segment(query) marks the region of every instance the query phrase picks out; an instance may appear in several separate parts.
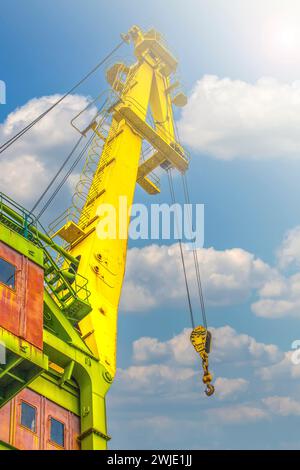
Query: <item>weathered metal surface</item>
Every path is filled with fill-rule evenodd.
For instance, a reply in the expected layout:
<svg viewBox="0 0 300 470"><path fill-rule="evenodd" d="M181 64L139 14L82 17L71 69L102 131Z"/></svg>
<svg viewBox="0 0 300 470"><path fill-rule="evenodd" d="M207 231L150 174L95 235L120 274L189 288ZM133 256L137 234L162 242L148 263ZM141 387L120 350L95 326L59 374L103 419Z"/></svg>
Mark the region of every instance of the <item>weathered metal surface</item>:
<svg viewBox="0 0 300 470"><path fill-rule="evenodd" d="M43 308L44 286L44 274L42 269L26 258L22 258L26 262L27 272L27 279L24 286L26 294L25 299L25 305L23 318L25 321L23 333L25 339L26 339L31 343L41 349L43 348Z"/></svg>
<svg viewBox="0 0 300 470"><path fill-rule="evenodd" d="M18 449L23 450L80 450L80 445L78 439L80 432L80 418L67 410L61 407L42 396L26 388L20 393L9 403L0 410L0 440ZM36 427L35 432L25 427L21 423L21 414L22 401L36 408ZM64 446L63 448L51 441L50 436L50 425L51 417L63 423L65 427Z"/></svg>
<svg viewBox="0 0 300 470"><path fill-rule="evenodd" d="M10 443L10 424L11 406L11 402L10 402L2 408L0 410L0 441L6 442Z"/></svg>
<svg viewBox="0 0 300 470"><path fill-rule="evenodd" d="M24 256L18 253L0 241L0 257L16 267L16 278L15 289L11 289L5 285L0 283L0 326L19 337L24 339L40 349L42 349L43 343L43 300L44 288L43 281L44 277L42 268L37 265Z"/></svg>
<svg viewBox="0 0 300 470"><path fill-rule="evenodd" d="M42 267L44 266L43 252L42 248L38 247L32 242L25 238L21 234L14 231L14 230L0 222L0 241L4 243L8 246L12 248L16 251L26 256L26 257ZM0 201L1 199L1 192L0 194Z"/></svg>
<svg viewBox="0 0 300 470"><path fill-rule="evenodd" d="M64 438L65 445L65 449L70 449L79 450L79 445L76 439L80 433L80 419L65 409L60 407L54 403L43 398L45 411L44 416L44 425L46 432L45 446L44 448L48 450L54 450L62 448L50 440L50 419L51 417L64 424L65 429Z"/></svg>
<svg viewBox="0 0 300 470"><path fill-rule="evenodd" d="M15 398L12 407L11 426L12 434L10 443L18 449L25 450L37 450L40 448L42 435L43 434L42 421L41 396L33 393L25 389ZM36 408L36 432L32 431L21 424L21 407L23 401Z"/></svg>

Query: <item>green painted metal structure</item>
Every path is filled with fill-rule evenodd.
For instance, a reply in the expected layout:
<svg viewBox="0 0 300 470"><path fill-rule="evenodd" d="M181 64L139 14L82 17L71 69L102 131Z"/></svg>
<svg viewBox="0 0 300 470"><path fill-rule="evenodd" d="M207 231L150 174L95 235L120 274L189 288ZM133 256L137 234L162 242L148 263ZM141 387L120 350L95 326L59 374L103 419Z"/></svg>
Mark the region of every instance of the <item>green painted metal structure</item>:
<svg viewBox="0 0 300 470"><path fill-rule="evenodd" d="M90 312L89 295L86 279L76 273L77 259L73 257L62 248L54 243L39 225L31 214L4 194L0 193L0 241L26 257L44 269L44 313L43 352L26 341L19 338L0 327L0 340L6 347L6 364L0 366L0 408L25 388L35 391L80 417L81 431L79 438L82 450L106 448L108 439L105 409L105 396L112 381L110 374L93 354L82 339L76 327L77 322ZM0 449L13 449L11 445L0 441ZM60 266L55 262L59 256ZM55 364L56 369L48 365Z"/></svg>

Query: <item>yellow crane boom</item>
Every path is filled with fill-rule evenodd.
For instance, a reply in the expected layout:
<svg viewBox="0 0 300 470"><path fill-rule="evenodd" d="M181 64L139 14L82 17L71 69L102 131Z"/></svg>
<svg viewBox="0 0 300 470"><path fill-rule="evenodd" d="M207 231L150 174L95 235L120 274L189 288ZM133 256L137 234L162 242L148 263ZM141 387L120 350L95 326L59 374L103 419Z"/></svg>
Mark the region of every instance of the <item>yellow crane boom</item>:
<svg viewBox="0 0 300 470"><path fill-rule="evenodd" d="M70 247L70 253L75 257L80 257L78 273L87 278L91 293L90 302L93 310L78 324L86 343L113 377L116 369L117 313L125 269L128 227L130 215L128 210L133 202L136 181L150 194L158 193L159 189L149 176L150 172L161 165L168 167L174 167L184 172L189 164L182 148L175 138L172 102L182 106L185 102L185 97L181 92L172 97L173 90L178 84L171 83L171 77L177 69L177 61L166 47L160 34L155 29L144 33L135 25L126 36L126 40L133 42L137 61L129 67L121 63L114 64L107 72L107 79L120 98L109 111L111 115L110 128L104 143L101 156L86 198L77 227L72 223L62 228L59 234L67 240L71 230L74 235ZM116 212L116 236L100 237L97 227L101 220L99 213L99 207L105 205L113 206ZM144 162L140 163L142 144L144 139L153 147L153 153ZM95 121L92 126L95 133L95 139L104 139L100 126ZM147 118L149 110L154 120L155 128L150 125Z"/></svg>

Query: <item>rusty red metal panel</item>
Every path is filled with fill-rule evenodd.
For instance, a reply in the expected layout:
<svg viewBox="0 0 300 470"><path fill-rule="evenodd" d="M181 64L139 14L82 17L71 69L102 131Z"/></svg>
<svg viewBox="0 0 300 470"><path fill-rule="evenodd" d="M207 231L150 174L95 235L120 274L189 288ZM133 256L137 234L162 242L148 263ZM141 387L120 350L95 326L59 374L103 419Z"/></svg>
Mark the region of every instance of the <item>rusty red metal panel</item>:
<svg viewBox="0 0 300 470"><path fill-rule="evenodd" d="M20 293L21 284L22 256L1 242L0 243L0 257L12 264L16 267L16 289L14 290L0 283L0 325L15 335L19 336L20 330L21 303L22 299Z"/></svg>
<svg viewBox="0 0 300 470"><path fill-rule="evenodd" d="M44 399L45 412L44 415L45 419L44 426L46 431L45 436L44 449L53 450L79 450L80 446L78 441L78 437L80 433L80 420L77 416L65 409L59 406L51 401ZM51 417L58 421L64 425L64 447L59 446L59 445L51 440Z"/></svg>
<svg viewBox="0 0 300 470"><path fill-rule="evenodd" d="M21 392L9 403L0 410L0 440L4 441L21 450L80 450L80 445L78 441L78 437L80 433L80 418L69 411L63 408L39 394L28 389L26 389ZM50 423L51 417L63 423L65 427L64 448L51 441L50 428ZM33 431L25 427L21 422L22 401L35 408L36 412L36 429Z"/></svg>
<svg viewBox="0 0 300 470"><path fill-rule="evenodd" d="M23 330L24 339L41 349L43 348L43 319L44 285L44 273L41 268L26 258L23 259L26 261L27 280L26 278L25 296L26 302L25 302Z"/></svg>
<svg viewBox="0 0 300 470"><path fill-rule="evenodd" d="M0 258L12 264L16 267L16 278L15 289L12 289L0 283L0 326L1 326L17 336L21 337L40 349L42 349L43 343L43 295L44 291L43 282L43 270L32 262L0 241Z"/></svg>
<svg viewBox="0 0 300 470"><path fill-rule="evenodd" d="M45 400L45 420L44 424L46 431L45 436L44 449L53 450L57 450L70 449L70 429L68 425L69 417L69 412L65 409L60 407L56 404L46 399ZM50 430L51 418L53 418L60 422L64 425L64 447L61 447L51 440Z"/></svg>
<svg viewBox="0 0 300 470"><path fill-rule="evenodd" d="M72 413L69 413L69 423L71 431L70 448L70 449L75 450L81 450L80 441L79 443L80 429L80 418Z"/></svg>
<svg viewBox="0 0 300 470"><path fill-rule="evenodd" d="M45 435L44 450L80 450L80 445L78 439L80 432L80 418L69 411L46 399L44 399L45 421ZM64 447L59 446L59 445L51 440L51 418L53 418L60 422L64 425Z"/></svg>
<svg viewBox="0 0 300 470"><path fill-rule="evenodd" d="M0 440L4 442L9 443L10 439L10 420L12 403L10 402L0 409Z"/></svg>
<svg viewBox="0 0 300 470"><path fill-rule="evenodd" d="M14 429L12 441L12 445L21 450L40 450L42 429L41 425L42 417L42 397L39 395L29 390L25 389L15 398L15 409L14 415L12 420L14 423ZM36 428L34 432L21 424L21 418L22 402L26 403L35 408L36 412Z"/></svg>

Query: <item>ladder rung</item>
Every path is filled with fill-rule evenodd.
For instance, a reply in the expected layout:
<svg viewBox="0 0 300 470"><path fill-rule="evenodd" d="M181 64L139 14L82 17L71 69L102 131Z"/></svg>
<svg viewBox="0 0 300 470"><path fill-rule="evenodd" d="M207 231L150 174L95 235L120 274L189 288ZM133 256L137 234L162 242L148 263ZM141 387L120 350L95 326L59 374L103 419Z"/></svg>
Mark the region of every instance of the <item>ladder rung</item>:
<svg viewBox="0 0 300 470"><path fill-rule="evenodd" d="M53 291L57 294L63 291L68 289L67 285L64 283L62 283Z"/></svg>
<svg viewBox="0 0 300 470"><path fill-rule="evenodd" d="M50 265L50 266L46 268L45 272L45 276L47 276L55 271L55 267L52 265Z"/></svg>
<svg viewBox="0 0 300 470"><path fill-rule="evenodd" d="M52 285L56 283L60 278L59 274L56 274L53 278L48 281L48 284Z"/></svg>
<svg viewBox="0 0 300 470"><path fill-rule="evenodd" d="M72 295L72 291L71 293L70 291L61 298L60 299L61 302L65 302L66 301L70 298L71 298L73 294Z"/></svg>

